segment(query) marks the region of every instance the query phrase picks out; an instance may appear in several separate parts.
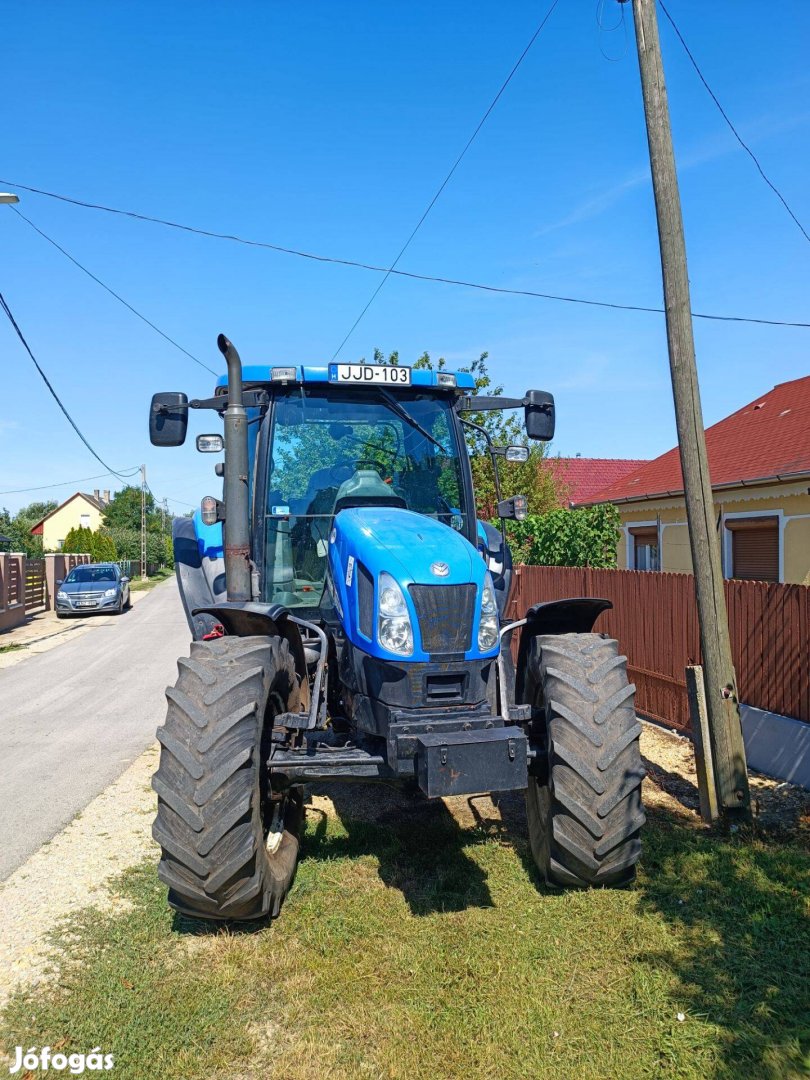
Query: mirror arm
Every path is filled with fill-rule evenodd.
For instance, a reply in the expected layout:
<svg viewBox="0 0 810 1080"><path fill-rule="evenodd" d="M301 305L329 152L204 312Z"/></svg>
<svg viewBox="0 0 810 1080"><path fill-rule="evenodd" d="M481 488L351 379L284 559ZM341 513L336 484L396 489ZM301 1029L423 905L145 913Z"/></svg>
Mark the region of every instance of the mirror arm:
<svg viewBox="0 0 810 1080"><path fill-rule="evenodd" d="M469 420L459 417L460 424L466 428L479 432L484 437L492 463L496 496L497 503L501 503L501 490L499 474L497 447L495 447L489 434L484 427ZM504 545L506 545L506 539L505 526L501 520L501 532Z"/></svg>

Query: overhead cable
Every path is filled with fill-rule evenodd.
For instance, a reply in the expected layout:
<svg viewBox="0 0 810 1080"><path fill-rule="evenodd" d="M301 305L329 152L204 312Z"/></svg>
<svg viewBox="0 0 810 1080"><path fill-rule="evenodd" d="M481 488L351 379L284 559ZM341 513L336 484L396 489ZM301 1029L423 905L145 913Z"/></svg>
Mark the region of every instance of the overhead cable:
<svg viewBox="0 0 810 1080"><path fill-rule="evenodd" d="M82 442L96 460L102 464L109 474L124 479L125 477L116 470L112 469L99 455L91 445L69 413L34 355L12 313L2 293L0 291L0 306L8 318L18 337L54 399L62 412Z"/></svg>
<svg viewBox="0 0 810 1080"><path fill-rule="evenodd" d="M10 208L37 233L59 251L72 263L117 300L137 317L145 323L164 339L199 366L214 375L219 374L183 347L135 308L120 295L89 270L56 241L37 226L24 214L12 205Z"/></svg>
<svg viewBox="0 0 810 1080"><path fill-rule="evenodd" d="M664 314L664 308L658 307L626 304L498 286L465 280L395 269L354 260L318 254L271 243L203 229L139 213L87 202L0 178L0 184L87 208L132 218L208 237L265 249L322 263L349 267L421 281L456 286L499 294L528 297L550 301L637 312ZM723 322L744 323L810 329L810 322L759 318L746 316L710 314L691 311L693 318Z"/></svg>
<svg viewBox="0 0 810 1080"><path fill-rule="evenodd" d="M47 490L58 487L70 486L91 480L100 479L109 475L113 475L119 478L130 477L134 475L139 471L139 467L135 467L130 470L125 469L120 471L109 471L104 473L63 482L58 482L32 487L17 489L9 489L0 491L0 495L23 493L35 491Z"/></svg>
<svg viewBox="0 0 810 1080"><path fill-rule="evenodd" d="M498 102L548 21L560 0L553 0L552 4L479 121L463 148L439 186L397 255L333 355L332 360L336 359L395 269L428 216Z"/></svg>
<svg viewBox="0 0 810 1080"><path fill-rule="evenodd" d="M750 157L762 178L779 200L806 240L810 241L810 236L788 203L786 199L766 174L757 157L741 136L712 89L687 44L680 30L664 4L663 0L659 0L659 5L667 18L686 53L696 73L737 141Z"/></svg>

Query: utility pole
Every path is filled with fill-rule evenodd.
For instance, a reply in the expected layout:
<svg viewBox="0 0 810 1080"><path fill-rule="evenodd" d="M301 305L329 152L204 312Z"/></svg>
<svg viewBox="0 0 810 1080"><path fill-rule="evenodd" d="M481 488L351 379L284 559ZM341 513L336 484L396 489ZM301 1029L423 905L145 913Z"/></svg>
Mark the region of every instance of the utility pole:
<svg viewBox="0 0 810 1080"><path fill-rule="evenodd" d="M750 796L735 674L732 657L718 537L716 529L696 366L684 233L658 27L655 0L632 0L661 256L668 348L699 620L708 716L720 809L725 819L750 817Z"/></svg>
<svg viewBox="0 0 810 1080"><path fill-rule="evenodd" d="M146 564L146 467L144 463L141 467L141 581L147 581Z"/></svg>

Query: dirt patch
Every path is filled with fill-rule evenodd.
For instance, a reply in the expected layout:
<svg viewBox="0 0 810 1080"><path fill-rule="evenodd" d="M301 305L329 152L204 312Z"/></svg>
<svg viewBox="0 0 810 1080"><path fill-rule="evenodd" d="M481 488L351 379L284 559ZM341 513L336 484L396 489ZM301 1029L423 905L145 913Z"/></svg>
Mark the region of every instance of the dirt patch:
<svg viewBox="0 0 810 1080"><path fill-rule="evenodd" d="M697 778L693 745L690 739L650 723L644 723L641 739L641 749L648 776L644 783L644 800L646 805L661 807L700 824ZM810 845L810 790L752 772L749 777L755 828L761 832L776 836L795 836Z"/></svg>

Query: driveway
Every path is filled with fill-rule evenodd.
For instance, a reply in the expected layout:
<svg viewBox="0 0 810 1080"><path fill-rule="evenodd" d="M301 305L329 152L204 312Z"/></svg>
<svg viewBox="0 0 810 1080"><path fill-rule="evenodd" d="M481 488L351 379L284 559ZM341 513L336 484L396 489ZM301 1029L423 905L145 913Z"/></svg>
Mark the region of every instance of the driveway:
<svg viewBox="0 0 810 1080"><path fill-rule="evenodd" d="M6 878L125 770L152 742L165 710L164 688L176 681L176 657L187 654L190 636L174 578L152 590L124 615L97 617L99 625L49 651L29 656L0 674L0 882Z"/></svg>

